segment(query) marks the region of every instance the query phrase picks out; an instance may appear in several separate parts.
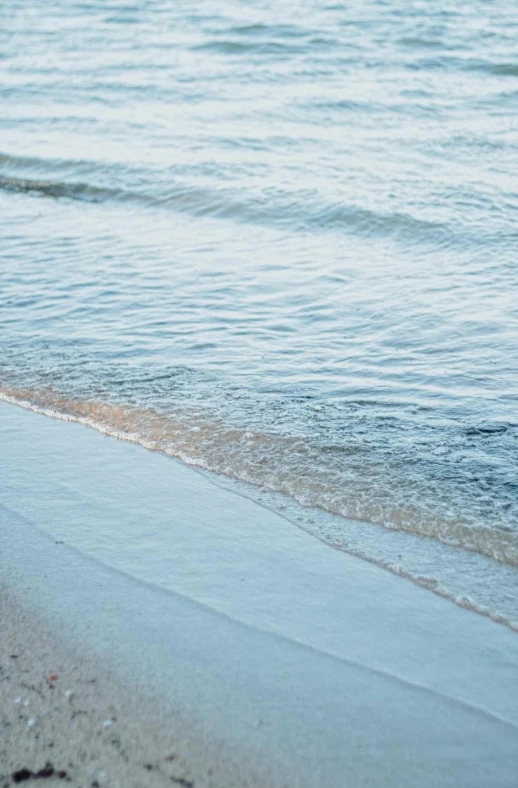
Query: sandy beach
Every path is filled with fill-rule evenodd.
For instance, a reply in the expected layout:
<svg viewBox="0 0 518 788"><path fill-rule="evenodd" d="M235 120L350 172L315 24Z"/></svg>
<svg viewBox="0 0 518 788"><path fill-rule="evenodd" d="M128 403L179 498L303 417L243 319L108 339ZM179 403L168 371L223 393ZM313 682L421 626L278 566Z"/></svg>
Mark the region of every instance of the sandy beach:
<svg viewBox="0 0 518 788"><path fill-rule="evenodd" d="M358 786L514 788L518 764L518 699L514 691L518 661L516 633L371 565L322 545L267 509L213 484L212 480L164 456L101 435L78 424L67 424L0 402L2 453L0 520L0 574L2 589L0 785L10 785L21 779L69 780L72 785L295 786L311 788ZM149 543L152 534L169 524L159 551ZM157 583L138 571L149 559ZM127 564L116 563L126 549Z"/></svg>
<svg viewBox="0 0 518 788"><path fill-rule="evenodd" d="M100 664L75 651L33 614L28 614L19 600L4 585L0 591L0 619L2 623L2 636L0 640L0 785L5 786L43 779L47 785L96 786L162 786L174 784L188 788L195 785L189 765L179 750L178 742L160 716L131 700L131 694L124 691ZM210 773L197 774L197 783L211 785Z"/></svg>

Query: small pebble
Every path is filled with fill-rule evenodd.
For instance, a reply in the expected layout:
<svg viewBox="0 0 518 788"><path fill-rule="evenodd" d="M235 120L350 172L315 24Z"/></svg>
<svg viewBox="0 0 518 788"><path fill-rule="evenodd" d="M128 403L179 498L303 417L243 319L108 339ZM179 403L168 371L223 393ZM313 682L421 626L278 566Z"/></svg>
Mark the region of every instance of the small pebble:
<svg viewBox="0 0 518 788"><path fill-rule="evenodd" d="M22 702L22 698L21 697L17 697L16 699L15 697L14 703L16 704L20 704Z"/></svg>
<svg viewBox="0 0 518 788"><path fill-rule="evenodd" d="M72 692L71 690L66 690L64 694L67 699L71 698L73 693Z"/></svg>
<svg viewBox="0 0 518 788"><path fill-rule="evenodd" d="M37 719L35 718L29 718L27 722L28 727L32 727L36 725L37 721Z"/></svg>
<svg viewBox="0 0 518 788"><path fill-rule="evenodd" d="M103 722L103 727L106 728L110 727L113 723L113 720L109 719L108 719Z"/></svg>
<svg viewBox="0 0 518 788"><path fill-rule="evenodd" d="M26 707L28 707L29 703L29 700L28 699L24 701L23 704Z"/></svg>

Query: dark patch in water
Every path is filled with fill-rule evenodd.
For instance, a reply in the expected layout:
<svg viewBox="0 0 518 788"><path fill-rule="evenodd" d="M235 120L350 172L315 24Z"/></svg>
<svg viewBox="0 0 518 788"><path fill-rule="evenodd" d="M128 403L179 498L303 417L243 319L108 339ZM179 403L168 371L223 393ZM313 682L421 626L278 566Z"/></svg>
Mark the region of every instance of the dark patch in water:
<svg viewBox="0 0 518 788"><path fill-rule="evenodd" d="M94 202L101 202L106 191L84 184L69 184L61 182L14 178L4 176L0 176L0 189L7 191L18 193L33 194L55 198L69 198Z"/></svg>
<svg viewBox="0 0 518 788"><path fill-rule="evenodd" d="M483 425L475 426L471 427L466 430L466 434L471 436L474 435L485 435L500 434L505 433L509 428L505 425Z"/></svg>

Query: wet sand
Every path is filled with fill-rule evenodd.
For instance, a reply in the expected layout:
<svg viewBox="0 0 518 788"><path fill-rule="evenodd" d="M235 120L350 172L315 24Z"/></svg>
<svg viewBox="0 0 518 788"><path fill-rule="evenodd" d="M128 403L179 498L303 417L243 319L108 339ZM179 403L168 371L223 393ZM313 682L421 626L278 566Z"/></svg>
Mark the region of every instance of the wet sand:
<svg viewBox="0 0 518 788"><path fill-rule="evenodd" d="M0 640L0 785L7 786L37 780L46 785L93 786L165 786L178 785L188 788L194 784L188 760L183 757L176 737L172 735L166 722L149 707L131 702L131 694L118 686L115 678L101 665L68 645L32 613L4 586L0 591L0 619L2 623L2 636ZM210 784L210 774L197 774L199 784Z"/></svg>

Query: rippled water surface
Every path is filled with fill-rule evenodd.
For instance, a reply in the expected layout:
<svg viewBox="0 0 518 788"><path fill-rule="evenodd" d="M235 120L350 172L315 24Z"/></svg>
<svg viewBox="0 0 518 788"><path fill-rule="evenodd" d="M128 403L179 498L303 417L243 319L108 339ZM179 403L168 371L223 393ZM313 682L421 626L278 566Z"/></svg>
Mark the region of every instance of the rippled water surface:
<svg viewBox="0 0 518 788"><path fill-rule="evenodd" d="M3 396L72 417L171 454L243 484L320 538L383 564L461 602L518 626L517 579L518 553L518 54L518 6L511 2L351 2L165 2L93 2L13 0L0 8L0 384Z"/></svg>

